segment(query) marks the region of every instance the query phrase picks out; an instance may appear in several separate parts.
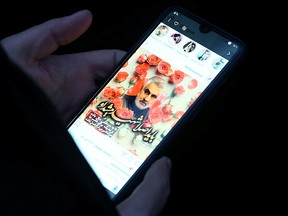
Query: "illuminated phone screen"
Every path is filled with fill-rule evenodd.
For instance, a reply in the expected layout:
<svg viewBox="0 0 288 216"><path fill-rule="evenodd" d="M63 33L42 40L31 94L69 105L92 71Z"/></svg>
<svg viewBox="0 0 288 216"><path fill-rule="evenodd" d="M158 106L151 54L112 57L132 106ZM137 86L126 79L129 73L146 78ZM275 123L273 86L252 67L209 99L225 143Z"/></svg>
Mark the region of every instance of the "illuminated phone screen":
<svg viewBox="0 0 288 216"><path fill-rule="evenodd" d="M193 19L185 15L179 10L172 10L167 13L150 29L148 34L133 51L125 61L117 70L113 76L73 121L68 130L90 165L112 197L117 194L150 154L162 144L161 142L193 106L201 95L212 83L217 78L221 79L226 75L221 75L222 71L242 53L242 44L232 36L220 33L212 27L200 25L197 19Z"/></svg>

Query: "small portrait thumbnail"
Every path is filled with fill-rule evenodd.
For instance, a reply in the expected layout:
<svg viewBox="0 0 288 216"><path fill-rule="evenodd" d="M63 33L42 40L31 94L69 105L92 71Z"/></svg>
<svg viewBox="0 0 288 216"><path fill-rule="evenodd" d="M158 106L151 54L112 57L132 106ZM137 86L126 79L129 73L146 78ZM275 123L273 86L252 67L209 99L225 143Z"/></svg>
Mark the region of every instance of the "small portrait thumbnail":
<svg viewBox="0 0 288 216"><path fill-rule="evenodd" d="M188 53L188 52L192 52L196 47L196 43L192 42L194 41L191 41L187 42L187 43L183 45L183 50Z"/></svg>
<svg viewBox="0 0 288 216"><path fill-rule="evenodd" d="M159 25L155 31L155 34L160 37L162 37L168 34L169 30L169 28L165 25L160 25L160 27Z"/></svg>
<svg viewBox="0 0 288 216"><path fill-rule="evenodd" d="M180 42L182 39L182 35L178 33L175 33L171 35L169 39L169 40L172 44L176 44L180 43Z"/></svg>
<svg viewBox="0 0 288 216"><path fill-rule="evenodd" d="M200 50L197 56L197 57L200 61L204 61L208 59L210 56L211 52L207 49L202 49L201 52Z"/></svg>

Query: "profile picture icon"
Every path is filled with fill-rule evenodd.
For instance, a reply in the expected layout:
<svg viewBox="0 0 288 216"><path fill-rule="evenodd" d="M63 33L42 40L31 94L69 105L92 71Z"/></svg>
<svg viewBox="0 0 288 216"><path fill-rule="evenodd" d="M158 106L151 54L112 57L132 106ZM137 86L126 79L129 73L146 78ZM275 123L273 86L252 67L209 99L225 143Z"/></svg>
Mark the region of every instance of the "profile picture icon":
<svg viewBox="0 0 288 216"><path fill-rule="evenodd" d="M165 25L161 25L157 27L155 31L155 34L160 37L162 37L168 34L169 30L169 28Z"/></svg>
<svg viewBox="0 0 288 216"><path fill-rule="evenodd" d="M224 59L222 58L218 58L214 60L212 64L212 67L215 69L219 69L223 67L224 65Z"/></svg>
<svg viewBox="0 0 288 216"><path fill-rule="evenodd" d="M170 36L169 40L171 44L176 44L180 43L182 39L182 35L178 33L175 33Z"/></svg>
<svg viewBox="0 0 288 216"><path fill-rule="evenodd" d="M193 42L193 41L189 41L183 45L183 50L188 53L193 51L193 49L194 51L196 47L196 43Z"/></svg>
<svg viewBox="0 0 288 216"><path fill-rule="evenodd" d="M200 61L204 61L208 59L210 57L211 53L208 49L202 49L202 50L198 52L197 57Z"/></svg>

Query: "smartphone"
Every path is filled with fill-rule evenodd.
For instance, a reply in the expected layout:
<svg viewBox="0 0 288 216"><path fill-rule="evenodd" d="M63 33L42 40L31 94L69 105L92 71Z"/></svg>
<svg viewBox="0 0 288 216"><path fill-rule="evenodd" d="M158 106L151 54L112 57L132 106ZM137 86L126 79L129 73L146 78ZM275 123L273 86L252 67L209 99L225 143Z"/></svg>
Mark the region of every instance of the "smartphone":
<svg viewBox="0 0 288 216"><path fill-rule="evenodd" d="M127 54L111 76L103 84L69 124L68 130L85 158L113 200L117 202L130 193L152 162L161 156L165 149L183 128L189 126L203 105L231 74L239 61L245 53L245 46L243 41L191 12L177 6L172 6L165 10L137 42Z"/></svg>

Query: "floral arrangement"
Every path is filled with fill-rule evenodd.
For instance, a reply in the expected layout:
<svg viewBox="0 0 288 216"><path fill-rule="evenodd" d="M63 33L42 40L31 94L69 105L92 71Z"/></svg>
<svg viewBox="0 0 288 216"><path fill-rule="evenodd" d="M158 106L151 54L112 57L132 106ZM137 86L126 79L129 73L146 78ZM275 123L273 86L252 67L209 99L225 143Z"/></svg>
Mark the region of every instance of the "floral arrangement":
<svg viewBox="0 0 288 216"><path fill-rule="evenodd" d="M197 90L199 83L196 79L189 76L179 69L174 69L170 63L160 58L154 54L149 53L143 49L139 49L122 67L116 75L114 80L111 81L102 91L100 96L90 104L94 107L97 100L109 100L116 112L117 116L123 119L132 119L134 112L123 106L123 95L136 96L142 88L149 77L157 75L163 77L167 83L165 87L164 92L161 96L150 108L147 118L143 124L144 129L145 128L151 127L159 129L160 133L159 137L162 138L177 122L194 102L201 93L201 91ZM125 132L119 130L118 137L126 137L128 132L126 127ZM137 143L140 139L139 133L135 133L132 143ZM94 111L100 116L103 114L98 110ZM136 154L135 149L130 151L132 151ZM133 73L129 72L133 69Z"/></svg>
<svg viewBox="0 0 288 216"><path fill-rule="evenodd" d="M172 69L171 65L154 54L141 53L136 59L136 65L134 68L134 74L130 78L128 73L125 69L130 63L126 62L118 73L115 78L115 82L120 83L125 81L129 78L129 83L129 84L126 90L123 86L117 86L113 88L109 86L105 88L102 94L102 97L108 99L113 103L118 115L125 118L131 118L133 115L133 111L127 109L122 107L123 104L122 97L124 93L128 95L137 95L143 86L147 78L148 70L154 71L155 75L161 75L167 78L167 83L169 83L172 90L169 96L167 96L168 89L156 103L154 103L149 112L148 118L145 123L146 126L153 124L156 124L162 121L166 123L174 121L173 122L172 126L179 120L189 106L191 106L195 100L200 94L202 92L197 92L197 94L193 95L188 102L185 110L175 110L175 106L173 104L172 99L176 97L181 97L186 91L186 89L195 89L198 85L198 81L191 77L187 87L180 84L186 77L189 78L185 73L178 69L174 70Z"/></svg>

